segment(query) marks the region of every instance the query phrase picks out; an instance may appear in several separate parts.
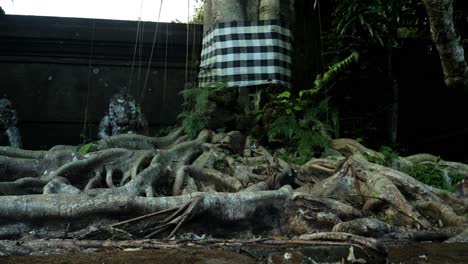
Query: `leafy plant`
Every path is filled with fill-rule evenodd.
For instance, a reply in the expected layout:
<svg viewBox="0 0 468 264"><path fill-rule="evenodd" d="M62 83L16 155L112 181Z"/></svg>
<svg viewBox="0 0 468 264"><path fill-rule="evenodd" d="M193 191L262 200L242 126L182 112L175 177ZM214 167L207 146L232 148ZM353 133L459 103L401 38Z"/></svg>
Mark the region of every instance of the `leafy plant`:
<svg viewBox="0 0 468 264"><path fill-rule="evenodd" d="M398 29L405 28L426 29L424 9L420 1L412 0L336 0L337 4L334 13L335 21L334 19L335 31L339 38L344 39L349 46L343 47L353 49L364 50L371 45L378 45L382 47L397 45Z"/></svg>
<svg viewBox="0 0 468 264"><path fill-rule="evenodd" d="M329 140L329 131L335 131L338 126L338 112L330 107L328 97L321 100L317 99L323 95L324 88L336 81L337 77L358 61L359 55L355 52L352 55L341 61L333 65L322 75L318 75L313 88L301 91L295 96L289 91L282 91L274 96L272 100L261 109L256 109L254 112L257 120L263 120L267 127L267 134L270 142L278 141L283 142L287 146L286 153L282 153L282 158L293 163L304 163L320 153L328 146Z"/></svg>
<svg viewBox="0 0 468 264"><path fill-rule="evenodd" d="M443 171L435 165L429 164L418 164L406 168L402 171L420 181L431 186L442 189L444 188L444 184Z"/></svg>
<svg viewBox="0 0 468 264"><path fill-rule="evenodd" d="M326 132L327 128L321 121L328 110L328 99L323 100L314 106L312 98L306 98L305 93L301 93L302 96L292 99L289 91L278 94L269 107L272 107L271 112L272 120L268 128L268 138L270 142L279 139L285 140L289 144L296 149L299 156L309 159L317 152L326 147L328 141Z"/></svg>
<svg viewBox="0 0 468 264"><path fill-rule="evenodd" d="M90 143L85 143L78 146L77 149L78 153L82 154L86 154L92 152L97 145L97 143L95 142L88 142Z"/></svg>
<svg viewBox="0 0 468 264"><path fill-rule="evenodd" d="M199 132L205 128L205 123L203 114L196 112L184 112L179 115L179 118L183 119L182 120L182 126L189 137L193 139L197 136Z"/></svg>
<svg viewBox="0 0 468 264"><path fill-rule="evenodd" d="M201 130L203 130L206 126L206 114L209 102L209 98L211 94L217 93L221 91L228 86L224 83L214 83L207 86L186 89L179 93L184 97L184 107L187 109L179 115L179 118L182 119L182 125L186 132L191 138L195 138Z"/></svg>
<svg viewBox="0 0 468 264"><path fill-rule="evenodd" d="M204 20L204 1L202 0L196 0L195 3L195 8L193 16L191 20L190 19L190 23L197 24L203 24Z"/></svg>
<svg viewBox="0 0 468 264"><path fill-rule="evenodd" d="M379 150L379 152L385 157L381 158L376 156L372 156L366 153L363 153L363 156L370 162L385 166L391 166L394 160L398 159L398 152L390 147L386 146L381 146Z"/></svg>
<svg viewBox="0 0 468 264"><path fill-rule="evenodd" d="M323 87L329 86L330 84L336 80L337 76L341 74L345 71L349 69L351 65L356 64L359 60L359 53L355 52L353 52L350 56L345 59L334 64L329 67L329 70L322 75L318 74L316 79L314 83L315 85L315 90L319 90ZM314 92L314 89L311 90L308 91Z"/></svg>
<svg viewBox="0 0 468 264"><path fill-rule="evenodd" d="M441 189L445 189L451 192L455 191L455 185L460 181L464 179L464 175L455 172L449 171L447 167L434 164L415 164L417 165L410 166L403 169L403 172L424 183L431 186ZM449 178L449 181L446 179Z"/></svg>

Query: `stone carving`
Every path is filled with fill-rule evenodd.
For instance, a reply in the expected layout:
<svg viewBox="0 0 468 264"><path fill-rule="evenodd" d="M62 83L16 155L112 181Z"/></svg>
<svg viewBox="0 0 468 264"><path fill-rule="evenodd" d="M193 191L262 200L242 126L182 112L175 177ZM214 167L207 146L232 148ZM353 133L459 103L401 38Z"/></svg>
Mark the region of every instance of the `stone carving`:
<svg viewBox="0 0 468 264"><path fill-rule="evenodd" d="M101 121L99 127L99 138L102 139L115 135L129 133L143 134L148 135L148 124L144 115L136 104L135 99L131 95L121 92L116 94L111 98L108 111Z"/></svg>
<svg viewBox="0 0 468 264"><path fill-rule="evenodd" d="M13 108L12 104L10 100L4 97L0 99L0 142L5 143L12 147L21 148L22 144L20 135L19 130L17 127L17 113Z"/></svg>

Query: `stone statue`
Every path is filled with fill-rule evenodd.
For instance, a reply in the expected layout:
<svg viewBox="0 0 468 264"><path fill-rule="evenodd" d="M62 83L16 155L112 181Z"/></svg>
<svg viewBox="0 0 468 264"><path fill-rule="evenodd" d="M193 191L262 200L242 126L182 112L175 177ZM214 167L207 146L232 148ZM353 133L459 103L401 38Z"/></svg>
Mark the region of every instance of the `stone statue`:
<svg viewBox="0 0 468 264"><path fill-rule="evenodd" d="M116 94L111 98L108 111L101 121L99 127L99 138L102 139L115 135L129 133L134 133L148 135L148 124L144 115L138 107L137 107L135 99L129 94L120 92Z"/></svg>
<svg viewBox="0 0 468 264"><path fill-rule="evenodd" d="M12 147L21 148L22 144L20 135L19 130L17 127L17 114L12 105L11 101L5 97L0 99L0 141L3 145L5 143Z"/></svg>

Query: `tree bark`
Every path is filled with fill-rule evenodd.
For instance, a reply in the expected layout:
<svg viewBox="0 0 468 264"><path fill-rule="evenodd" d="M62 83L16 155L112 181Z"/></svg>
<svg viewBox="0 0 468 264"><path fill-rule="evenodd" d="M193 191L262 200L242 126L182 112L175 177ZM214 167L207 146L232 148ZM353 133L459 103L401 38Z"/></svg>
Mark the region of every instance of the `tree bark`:
<svg viewBox="0 0 468 264"><path fill-rule="evenodd" d="M460 37L456 34L453 18L453 0L422 0L427 10L433 40L436 45L441 61L446 85L450 87L455 87L462 86L466 89L468 86L468 73L467 64L464 57L464 49L460 42Z"/></svg>
<svg viewBox="0 0 468 264"><path fill-rule="evenodd" d="M295 0L207 0L204 5L204 31L206 32L213 24L234 21L252 21L278 19L284 20L292 23L294 20L294 6Z"/></svg>

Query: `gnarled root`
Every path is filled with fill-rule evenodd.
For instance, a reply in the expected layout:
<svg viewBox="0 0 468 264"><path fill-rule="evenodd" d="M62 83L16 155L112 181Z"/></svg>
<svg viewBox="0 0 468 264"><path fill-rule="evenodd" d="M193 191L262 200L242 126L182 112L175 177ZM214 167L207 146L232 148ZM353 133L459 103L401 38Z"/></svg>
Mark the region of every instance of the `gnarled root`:
<svg viewBox="0 0 468 264"><path fill-rule="evenodd" d="M231 193L195 193L181 196L149 198L145 197L107 195L93 197L77 194L29 195L19 196L0 196L0 218L6 222L10 221L31 223L46 219L51 219L65 221L74 221L78 219L88 219L89 223L83 223L78 227L83 228L97 220L101 220L116 214L121 216L139 214L144 216L135 219L118 223L114 226L110 224L111 228L122 230L135 236L147 236L152 237L160 232L165 230L172 226L171 236L185 223L193 217L209 216L212 221L217 221L221 224L233 222L250 222L255 223L252 229L256 226L268 226L279 224L275 221L269 222L273 219L281 219L287 208L292 195L292 187L286 186L278 190L251 193L247 192ZM130 227L137 222L150 219L154 216L168 216L164 219L153 221L149 230L138 230ZM264 211L264 215L257 214Z"/></svg>
<svg viewBox="0 0 468 264"><path fill-rule="evenodd" d="M417 210L412 203L414 201L425 201L442 202L441 198L434 193L432 188L399 171L386 167L368 162L361 154L355 154L347 159L343 164L340 170L333 176L318 183L312 188L306 191L312 195L317 197L342 198L360 207L369 211L382 211L392 223L400 226L413 225L425 228L431 228L430 222L422 215L423 211ZM454 224L448 219L453 219L453 215L448 215L449 210L439 210L444 216L440 219L446 219L447 224ZM430 217L426 213L426 217Z"/></svg>

